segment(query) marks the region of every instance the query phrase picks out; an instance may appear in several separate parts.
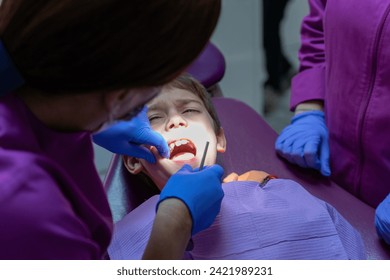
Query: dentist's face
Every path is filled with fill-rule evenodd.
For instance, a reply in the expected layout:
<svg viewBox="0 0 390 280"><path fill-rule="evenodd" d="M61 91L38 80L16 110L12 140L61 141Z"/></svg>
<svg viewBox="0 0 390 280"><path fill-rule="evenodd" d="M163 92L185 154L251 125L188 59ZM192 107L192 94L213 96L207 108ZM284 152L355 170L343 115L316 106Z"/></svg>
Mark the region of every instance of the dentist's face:
<svg viewBox="0 0 390 280"><path fill-rule="evenodd" d="M121 90L114 92L110 93L111 98L106 98L108 99L106 109L106 113L103 112L103 116L99 123L91 130L94 134L102 131L110 127L119 121L124 120L130 120L140 112L145 104L149 101L153 99L160 91L162 87L150 87L148 88L139 88L127 90Z"/></svg>
<svg viewBox="0 0 390 280"><path fill-rule="evenodd" d="M223 152L225 149L225 138L222 131L217 136L214 129L213 120L199 97L189 91L173 88L164 88L158 96L148 103L148 116L152 128L163 136L167 142L170 148L170 159L163 158L158 154L155 148L151 148L157 160L156 164L151 164L144 160L139 160L144 172L151 178L160 189L163 187L171 175L177 172L184 164L188 164L195 168L200 165L207 141L209 145L205 161L205 165L211 165L216 162L217 152Z"/></svg>

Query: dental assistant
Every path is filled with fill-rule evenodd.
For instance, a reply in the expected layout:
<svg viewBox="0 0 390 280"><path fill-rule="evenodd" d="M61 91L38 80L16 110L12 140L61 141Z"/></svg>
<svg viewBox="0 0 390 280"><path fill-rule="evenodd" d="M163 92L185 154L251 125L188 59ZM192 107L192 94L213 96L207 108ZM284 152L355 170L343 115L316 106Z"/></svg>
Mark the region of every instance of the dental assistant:
<svg viewBox="0 0 390 280"><path fill-rule="evenodd" d="M152 1L132 1L110 0L95 1L79 0L56 1L44 0L3 0L0 7L0 239L0 259L104 259L112 236L113 223L105 192L94 165L92 141L114 152L143 158L153 163L155 158L146 147L155 146L163 156L168 156L169 150L162 136L151 130L144 104L154 97L163 85L177 76L196 58L208 41L216 25L220 11L220 0ZM221 186L222 168L216 164L199 171L186 167L178 171L167 183L156 208L156 217L144 259L177 259L181 257L192 235L210 226L219 211L223 193Z"/></svg>
<svg viewBox="0 0 390 280"><path fill-rule="evenodd" d="M390 78L390 0L346 0L342 1L332 0L309 0L310 12L303 20L301 33L302 45L299 53L300 71L295 77L292 82L291 110L296 112L290 125L282 131L275 144L278 153L291 162L301 166L318 169L324 176L330 176L338 184L371 206L376 208L376 223L378 234L390 245L390 171Z"/></svg>

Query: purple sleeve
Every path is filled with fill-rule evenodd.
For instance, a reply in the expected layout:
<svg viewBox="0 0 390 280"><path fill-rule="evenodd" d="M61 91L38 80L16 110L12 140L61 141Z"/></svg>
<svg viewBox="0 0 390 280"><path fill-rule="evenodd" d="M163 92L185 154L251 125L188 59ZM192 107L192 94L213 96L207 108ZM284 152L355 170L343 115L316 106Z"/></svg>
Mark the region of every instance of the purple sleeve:
<svg viewBox="0 0 390 280"><path fill-rule="evenodd" d="M26 163L20 166L16 166L1 174L0 215L0 259L92 259L99 258L99 246L94 242L90 232L75 212L69 201L59 188L62 182L58 182L46 171L37 165Z"/></svg>
<svg viewBox="0 0 390 280"><path fill-rule="evenodd" d="M292 111L299 103L310 100L323 100L325 95L324 89L325 87L325 51L323 25L323 17L327 0L309 0L310 12L303 20L301 28L301 47L299 53L300 67L299 72L292 81L290 108Z"/></svg>

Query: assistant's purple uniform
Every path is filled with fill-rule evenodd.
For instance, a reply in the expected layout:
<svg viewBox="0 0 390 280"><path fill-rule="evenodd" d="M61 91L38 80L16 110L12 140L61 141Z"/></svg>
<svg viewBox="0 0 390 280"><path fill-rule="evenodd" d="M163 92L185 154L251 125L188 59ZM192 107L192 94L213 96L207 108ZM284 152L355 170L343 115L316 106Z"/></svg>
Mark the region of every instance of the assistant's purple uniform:
<svg viewBox="0 0 390 280"><path fill-rule="evenodd" d="M42 124L28 109L19 98L10 95L0 98L0 253L0 259L100 259L105 256L107 247L110 241L112 229L112 221L111 214L103 187L94 165L91 137L89 133L64 133L53 131Z"/></svg>
<svg viewBox="0 0 390 280"><path fill-rule="evenodd" d="M309 0L310 14L303 20L301 36L302 46L299 53L300 65L300 72L292 81L291 109L301 102L312 100L323 100L325 105L326 122L329 130L330 156L332 179L337 183L370 205L376 207L390 192L390 77L390 0Z"/></svg>

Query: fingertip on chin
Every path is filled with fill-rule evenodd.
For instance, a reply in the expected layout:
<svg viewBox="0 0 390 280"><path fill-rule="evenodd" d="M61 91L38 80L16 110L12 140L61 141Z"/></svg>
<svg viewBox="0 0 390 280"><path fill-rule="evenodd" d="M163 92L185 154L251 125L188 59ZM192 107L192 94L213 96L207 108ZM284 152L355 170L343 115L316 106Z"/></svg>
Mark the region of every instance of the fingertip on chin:
<svg viewBox="0 0 390 280"><path fill-rule="evenodd" d="M170 155L169 151L168 151L164 149L160 149L159 151L162 157L168 159L169 159Z"/></svg>

